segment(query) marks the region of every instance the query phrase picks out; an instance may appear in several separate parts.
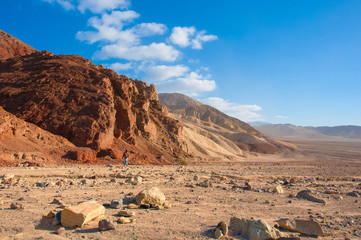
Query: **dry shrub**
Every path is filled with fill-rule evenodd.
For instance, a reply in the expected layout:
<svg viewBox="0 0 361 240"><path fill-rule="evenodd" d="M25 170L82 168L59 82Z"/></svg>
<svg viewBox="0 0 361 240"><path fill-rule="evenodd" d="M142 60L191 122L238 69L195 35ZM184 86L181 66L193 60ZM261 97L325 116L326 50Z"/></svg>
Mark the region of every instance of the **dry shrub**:
<svg viewBox="0 0 361 240"><path fill-rule="evenodd" d="M184 165L185 166L189 165L189 163L188 159L187 159L183 157L180 157L176 159L176 162L180 165Z"/></svg>

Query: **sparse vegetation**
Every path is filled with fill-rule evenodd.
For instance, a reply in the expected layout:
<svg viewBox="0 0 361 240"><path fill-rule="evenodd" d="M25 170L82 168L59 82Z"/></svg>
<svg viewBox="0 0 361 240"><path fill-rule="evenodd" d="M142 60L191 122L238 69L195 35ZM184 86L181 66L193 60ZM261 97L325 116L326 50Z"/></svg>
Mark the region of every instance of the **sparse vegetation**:
<svg viewBox="0 0 361 240"><path fill-rule="evenodd" d="M180 157L176 159L177 164L186 166L189 165L189 160L188 159L183 157Z"/></svg>

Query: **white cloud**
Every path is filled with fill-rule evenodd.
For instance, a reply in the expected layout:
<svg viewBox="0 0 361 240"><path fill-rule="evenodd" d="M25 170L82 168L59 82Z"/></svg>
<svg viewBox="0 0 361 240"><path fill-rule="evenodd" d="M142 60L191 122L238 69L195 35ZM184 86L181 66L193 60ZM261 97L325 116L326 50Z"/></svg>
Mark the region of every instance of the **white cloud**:
<svg viewBox="0 0 361 240"><path fill-rule="evenodd" d="M193 27L174 27L170 36L169 39L172 43L181 47L186 47L190 45L190 39L192 35L196 32L196 29Z"/></svg>
<svg viewBox="0 0 361 240"><path fill-rule="evenodd" d="M225 113L230 116L234 117L246 122L251 121L263 120L262 116L256 112L263 110L260 106L256 105L242 105L235 103L230 102L218 97L209 97L211 98L201 99L200 101L205 104L209 105Z"/></svg>
<svg viewBox="0 0 361 240"><path fill-rule="evenodd" d="M132 28L131 31L135 34L139 36L145 37L146 36L160 35L164 34L167 30L167 26L163 24L155 23L141 23Z"/></svg>
<svg viewBox="0 0 361 240"><path fill-rule="evenodd" d="M108 10L121 9L125 9L129 7L130 5L130 1L128 0L78 0L79 4L77 9L83 13L87 10L89 10L94 13L101 13Z"/></svg>
<svg viewBox="0 0 361 240"><path fill-rule="evenodd" d="M186 47L190 45L193 49L202 49L202 44L205 42L213 41L219 38L215 35L206 35L206 31L201 31L197 32L197 30L193 27L174 27L171 34L169 38L170 42L181 47Z"/></svg>
<svg viewBox="0 0 361 240"><path fill-rule="evenodd" d="M123 30L124 26L128 24L141 15L133 11L114 11L110 14L104 14L100 17L93 17L88 20L88 25L96 29L95 31L80 31L76 34L76 38L82 41L88 42L92 44L99 41L112 42L118 42L118 44L122 43L123 46L129 46L127 47L138 45L140 42L142 37L146 37L155 35L164 34L167 29L166 25L157 23L144 23L138 24L134 27Z"/></svg>
<svg viewBox="0 0 361 240"><path fill-rule="evenodd" d="M171 79L177 77L183 76L186 74L185 73L189 72L189 68L187 66L181 65L169 66L163 65L160 65L156 66L151 66L147 68L146 73L144 79L145 81L149 81L155 83L160 82Z"/></svg>
<svg viewBox="0 0 361 240"><path fill-rule="evenodd" d="M122 71L120 70L124 70L131 69L132 68L132 64L130 63L119 63L118 62L108 65L107 66L111 69L117 72Z"/></svg>
<svg viewBox="0 0 361 240"><path fill-rule="evenodd" d="M202 44L205 42L214 41L212 40L216 40L219 38L215 35L208 35L204 34L207 33L204 31L200 31L202 32L197 33L196 39L195 37L191 42L192 48L195 49L202 49Z"/></svg>
<svg viewBox="0 0 361 240"><path fill-rule="evenodd" d="M288 116L281 115L277 115L276 118L281 119L288 119Z"/></svg>
<svg viewBox="0 0 361 240"><path fill-rule="evenodd" d="M170 80L166 82L157 84L157 88L159 92L173 92L182 93L191 96L198 96L200 92L212 91L216 88L216 84L214 80L209 80L210 76L210 75L205 76L198 74L195 72L191 72L185 75L185 76Z"/></svg>
<svg viewBox="0 0 361 240"><path fill-rule="evenodd" d="M129 47L123 45L123 43L113 44L107 45L102 47L101 50L95 53L94 57L98 59L104 59L115 58L122 59L139 61L144 60L157 60L173 62L180 56L180 52L175 49L171 46L167 45L164 43L152 43L149 45L141 45Z"/></svg>
<svg viewBox="0 0 361 240"><path fill-rule="evenodd" d="M52 3L56 2L61 5L61 6L67 10L74 10L75 8L75 7L72 2L74 1L72 0L42 0L49 3Z"/></svg>
<svg viewBox="0 0 361 240"><path fill-rule="evenodd" d="M93 17L88 20L88 25L96 29L96 31L80 31L76 34L76 38L82 41L86 41L92 44L99 41L111 41L109 42L121 41L125 44L133 45L139 42L139 37L135 35L133 31L130 30L122 31L124 25L130 22L139 17L139 14L133 11L114 11L110 14L102 14L101 18L97 17Z"/></svg>

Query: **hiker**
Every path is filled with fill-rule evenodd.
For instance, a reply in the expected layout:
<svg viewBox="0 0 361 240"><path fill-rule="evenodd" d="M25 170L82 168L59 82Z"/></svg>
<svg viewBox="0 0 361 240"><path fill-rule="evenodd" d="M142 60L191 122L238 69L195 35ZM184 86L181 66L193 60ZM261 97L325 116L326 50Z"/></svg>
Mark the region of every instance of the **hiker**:
<svg viewBox="0 0 361 240"><path fill-rule="evenodd" d="M126 150L123 155L123 157L125 161L124 166L128 166L128 162L129 152Z"/></svg>

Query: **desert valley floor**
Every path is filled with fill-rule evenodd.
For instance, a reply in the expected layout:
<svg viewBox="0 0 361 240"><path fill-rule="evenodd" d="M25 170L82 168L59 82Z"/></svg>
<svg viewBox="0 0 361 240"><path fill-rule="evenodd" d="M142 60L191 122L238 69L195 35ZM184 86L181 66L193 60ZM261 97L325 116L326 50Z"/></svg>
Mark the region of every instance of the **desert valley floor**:
<svg viewBox="0 0 361 240"><path fill-rule="evenodd" d="M132 166L124 167L119 163L112 162L105 166L83 165L52 167L34 167L0 168L0 205L0 239L210 239L214 238L211 231L221 220L229 224L230 218L234 216L250 219L261 219L274 226L279 218L292 218L313 219L320 223L325 235L319 239L359 239L361 232L361 202L358 196L351 196L346 193L352 192L361 193L361 141L340 142L336 141L320 141L292 140L291 142L303 150L303 152L287 156L271 155L251 156L243 161L233 162L227 161L202 163L192 162L187 166ZM111 200L131 195L154 186L158 186L172 207L164 210L146 209L133 209L135 222L128 224L118 224L115 230L98 231L98 221L94 221L81 228L69 229L59 235L54 233L60 226L53 226L51 219L42 218L53 210L61 210L60 205L53 203L54 199L65 205L69 205L94 199L101 204L109 204ZM326 200L326 204L317 203L295 197L298 192L309 188L319 198ZM106 208L105 217L116 221L119 209ZM299 237L301 239L315 239L313 237L293 232L282 231L287 236ZM140 184L134 185L125 182L133 176L141 176L143 180ZM272 190L280 183L285 193L273 193ZM22 204L23 209L10 209L12 203ZM244 190L246 180L250 182L254 190ZM237 239L246 239L239 235L230 236Z"/></svg>

